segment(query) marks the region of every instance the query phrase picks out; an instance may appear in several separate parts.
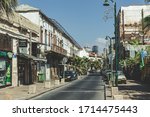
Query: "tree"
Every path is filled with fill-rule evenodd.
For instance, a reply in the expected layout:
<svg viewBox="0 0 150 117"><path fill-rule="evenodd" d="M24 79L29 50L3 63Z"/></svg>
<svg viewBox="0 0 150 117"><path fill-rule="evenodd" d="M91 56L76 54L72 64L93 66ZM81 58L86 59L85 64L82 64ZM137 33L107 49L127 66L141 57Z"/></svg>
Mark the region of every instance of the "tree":
<svg viewBox="0 0 150 117"><path fill-rule="evenodd" d="M18 0L0 0L0 13L6 13L7 15L11 13L12 13L13 9L15 9L15 8L18 4Z"/></svg>
<svg viewBox="0 0 150 117"><path fill-rule="evenodd" d="M143 19L144 21L144 27L149 26L150 24L150 15L148 16Z"/></svg>
<svg viewBox="0 0 150 117"><path fill-rule="evenodd" d="M88 70L89 66L89 59L85 57L81 58L81 57L76 56L74 57L73 57L69 59L69 63L74 66L74 68L78 73L79 74L86 74Z"/></svg>
<svg viewBox="0 0 150 117"><path fill-rule="evenodd" d="M101 69L101 61L97 60L93 61L91 61L90 65L91 63L91 68L94 68L96 70Z"/></svg>
<svg viewBox="0 0 150 117"><path fill-rule="evenodd" d="M135 39L128 41L129 44L132 45L140 45L140 39Z"/></svg>
<svg viewBox="0 0 150 117"><path fill-rule="evenodd" d="M150 2L150 0L145 0L145 2Z"/></svg>
<svg viewBox="0 0 150 117"><path fill-rule="evenodd" d="M88 70L92 68L95 68L93 69L97 70L101 68L101 61L97 60L93 61L88 59L89 58L83 57L83 58L76 56L71 58L70 58L68 63L74 66L74 68L78 73L79 74L83 74L81 75L86 74L87 74Z"/></svg>

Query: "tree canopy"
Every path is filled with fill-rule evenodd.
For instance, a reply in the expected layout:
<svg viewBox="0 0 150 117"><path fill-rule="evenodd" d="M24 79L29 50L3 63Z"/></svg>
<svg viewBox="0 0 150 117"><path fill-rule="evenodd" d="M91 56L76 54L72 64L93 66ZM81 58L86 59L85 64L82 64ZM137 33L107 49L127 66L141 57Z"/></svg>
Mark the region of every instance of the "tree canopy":
<svg viewBox="0 0 150 117"><path fill-rule="evenodd" d="M145 27L150 25L150 15L144 18L144 27Z"/></svg>
<svg viewBox="0 0 150 117"><path fill-rule="evenodd" d="M13 9L18 5L18 0L0 0L0 13L4 13L4 11L7 15L11 13L12 13Z"/></svg>

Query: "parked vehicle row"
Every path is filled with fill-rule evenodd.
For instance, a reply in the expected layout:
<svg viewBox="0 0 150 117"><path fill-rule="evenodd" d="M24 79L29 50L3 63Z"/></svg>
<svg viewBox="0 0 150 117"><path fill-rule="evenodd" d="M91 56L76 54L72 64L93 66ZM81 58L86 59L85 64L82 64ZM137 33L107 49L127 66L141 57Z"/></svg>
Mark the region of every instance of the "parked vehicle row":
<svg viewBox="0 0 150 117"><path fill-rule="evenodd" d="M61 78L63 78L64 77L66 82L76 80L78 77L78 75L76 71L69 70L71 71L64 71L64 74L61 74Z"/></svg>
<svg viewBox="0 0 150 117"><path fill-rule="evenodd" d="M110 80L112 74L115 79L116 75L116 71L113 70L112 72L110 69L105 69L107 70L102 70L101 73L103 75L103 79L106 83L107 82ZM126 76L124 75L123 71L119 71L121 70L117 71L118 77L118 83L122 83L126 84L127 82Z"/></svg>

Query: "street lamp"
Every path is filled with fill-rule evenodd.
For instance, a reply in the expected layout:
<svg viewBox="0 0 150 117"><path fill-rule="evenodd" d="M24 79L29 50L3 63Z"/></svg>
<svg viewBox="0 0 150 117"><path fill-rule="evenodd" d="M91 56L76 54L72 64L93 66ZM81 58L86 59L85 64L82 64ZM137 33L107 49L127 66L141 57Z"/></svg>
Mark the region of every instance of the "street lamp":
<svg viewBox="0 0 150 117"><path fill-rule="evenodd" d="M108 0L104 0L106 1L102 4L105 6L109 6L109 4Z"/></svg>
<svg viewBox="0 0 150 117"><path fill-rule="evenodd" d="M118 71L117 73L118 69L118 63L119 65L118 61L119 63L118 58L118 45L117 32L117 26L116 22L117 24L116 10L116 2L113 0L109 0L113 3L114 7L114 27L115 41L115 55L116 69L116 74L115 85L118 86ZM105 6L109 6L109 1L107 0L105 0L103 4Z"/></svg>

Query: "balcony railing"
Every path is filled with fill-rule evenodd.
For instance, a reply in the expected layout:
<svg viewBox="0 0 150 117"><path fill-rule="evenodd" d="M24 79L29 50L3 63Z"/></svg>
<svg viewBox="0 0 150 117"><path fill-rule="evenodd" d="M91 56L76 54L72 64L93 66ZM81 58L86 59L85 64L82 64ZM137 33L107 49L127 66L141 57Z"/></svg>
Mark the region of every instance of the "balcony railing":
<svg viewBox="0 0 150 117"><path fill-rule="evenodd" d="M61 54L66 56L67 54L67 50L63 49L63 48L58 46L54 44L52 44L51 49L51 51Z"/></svg>

